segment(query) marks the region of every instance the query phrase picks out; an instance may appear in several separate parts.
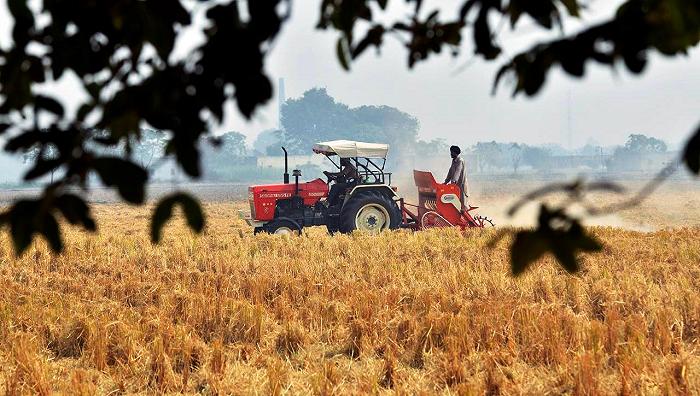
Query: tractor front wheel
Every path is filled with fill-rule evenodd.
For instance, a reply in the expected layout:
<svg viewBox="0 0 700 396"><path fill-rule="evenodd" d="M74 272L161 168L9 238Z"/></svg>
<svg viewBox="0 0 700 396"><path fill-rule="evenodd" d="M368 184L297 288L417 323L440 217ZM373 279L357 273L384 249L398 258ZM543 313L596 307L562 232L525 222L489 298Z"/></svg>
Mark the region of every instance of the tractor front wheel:
<svg viewBox="0 0 700 396"><path fill-rule="evenodd" d="M299 226L293 222L286 220L276 220L266 224L263 228L263 230L268 233L278 235L301 235L301 230Z"/></svg>
<svg viewBox="0 0 700 396"><path fill-rule="evenodd" d="M385 195L378 192L370 191L366 192L362 192L352 197L344 206L341 212L339 230L344 233L349 233L355 230L367 232L376 233L386 230L399 228L401 221L400 210L395 202Z"/></svg>

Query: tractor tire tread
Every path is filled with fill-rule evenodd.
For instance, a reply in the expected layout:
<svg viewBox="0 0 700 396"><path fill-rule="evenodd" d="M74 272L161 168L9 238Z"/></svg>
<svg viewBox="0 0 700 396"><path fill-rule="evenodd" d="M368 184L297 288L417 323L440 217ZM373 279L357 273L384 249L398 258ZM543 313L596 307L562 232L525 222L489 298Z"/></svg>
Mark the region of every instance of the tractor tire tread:
<svg viewBox="0 0 700 396"><path fill-rule="evenodd" d="M385 207L389 213L390 219L389 229L393 230L399 228L401 224L401 213L397 203L385 195L377 191L364 191L356 194L344 205L341 211L338 231L342 233L350 233L356 229L355 218L358 211L365 205L371 203L378 203Z"/></svg>

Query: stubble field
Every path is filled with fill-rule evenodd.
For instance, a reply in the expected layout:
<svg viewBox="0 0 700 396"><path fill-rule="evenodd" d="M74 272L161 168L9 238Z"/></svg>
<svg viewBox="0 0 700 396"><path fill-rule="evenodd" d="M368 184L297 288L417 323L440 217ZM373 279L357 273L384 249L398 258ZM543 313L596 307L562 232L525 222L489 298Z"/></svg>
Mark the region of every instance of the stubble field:
<svg viewBox="0 0 700 396"><path fill-rule="evenodd" d="M5 233L0 242L0 394L110 394L199 392L209 394L347 394L392 392L406 394L697 394L700 390L700 357L697 348L700 335L700 213L692 191L683 190L661 193L652 199L665 203L665 209L646 214L644 206L614 218L624 223L643 218L642 231L601 226L590 229L607 245L603 253L585 256L583 272L568 276L548 257L519 279L509 275L507 243L488 249L494 230L407 232L329 237L322 229L310 230L300 237L254 236L234 213L246 203L207 203L208 226L203 237L191 234L179 218L168 225L163 243L153 247L148 240L149 209L107 203L95 206L101 233L94 236L66 227L66 251L61 255L50 254L43 242L36 243L22 258L14 258ZM499 208L498 191L480 191L476 198Z"/></svg>

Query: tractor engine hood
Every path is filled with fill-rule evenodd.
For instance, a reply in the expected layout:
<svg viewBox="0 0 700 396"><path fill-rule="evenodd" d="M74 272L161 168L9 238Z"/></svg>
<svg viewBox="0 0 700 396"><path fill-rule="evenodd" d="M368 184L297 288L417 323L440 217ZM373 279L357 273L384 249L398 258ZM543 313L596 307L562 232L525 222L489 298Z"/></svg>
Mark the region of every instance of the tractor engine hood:
<svg viewBox="0 0 700 396"><path fill-rule="evenodd" d="M274 219L274 214L277 201L292 198L295 192L295 184L271 184L269 185L255 185L249 187L249 197L251 208L251 216L254 220L261 221L269 221ZM329 189L327 184L321 179L316 179L305 183L299 183L299 195L302 199L305 206L313 206L321 199L328 196Z"/></svg>

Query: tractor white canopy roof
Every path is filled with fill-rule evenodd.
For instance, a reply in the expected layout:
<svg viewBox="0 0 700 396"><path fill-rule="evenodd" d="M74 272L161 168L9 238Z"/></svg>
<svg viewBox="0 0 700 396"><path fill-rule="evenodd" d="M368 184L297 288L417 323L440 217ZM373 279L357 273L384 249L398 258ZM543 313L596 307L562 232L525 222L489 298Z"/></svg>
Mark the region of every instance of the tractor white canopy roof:
<svg viewBox="0 0 700 396"><path fill-rule="evenodd" d="M386 158L388 152L389 144L372 143L343 140L337 140L333 141L316 143L313 147L313 152L328 155L337 155L341 158L352 158L356 157L377 158Z"/></svg>

